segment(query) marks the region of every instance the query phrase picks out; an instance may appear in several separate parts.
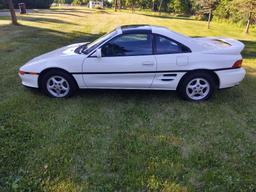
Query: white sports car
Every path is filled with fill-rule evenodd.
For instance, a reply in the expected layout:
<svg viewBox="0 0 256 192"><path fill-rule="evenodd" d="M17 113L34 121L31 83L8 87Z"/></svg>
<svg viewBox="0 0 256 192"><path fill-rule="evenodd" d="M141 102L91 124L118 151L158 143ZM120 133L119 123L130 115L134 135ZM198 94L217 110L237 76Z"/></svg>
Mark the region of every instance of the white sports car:
<svg viewBox="0 0 256 192"><path fill-rule="evenodd" d="M177 90L184 99L195 101L202 101L210 98L215 90L225 88L232 87L239 84L245 76L245 70L241 67L242 63L242 59L241 52L244 48L244 44L234 39L212 37L204 38L192 38L180 34L163 27L144 25L131 25L120 27L91 43L82 43L70 45L53 51L40 56L33 59L19 69L19 74L23 85L40 89L49 96L59 98L71 96L78 88L85 89L89 88L104 89L138 89L161 90Z"/></svg>

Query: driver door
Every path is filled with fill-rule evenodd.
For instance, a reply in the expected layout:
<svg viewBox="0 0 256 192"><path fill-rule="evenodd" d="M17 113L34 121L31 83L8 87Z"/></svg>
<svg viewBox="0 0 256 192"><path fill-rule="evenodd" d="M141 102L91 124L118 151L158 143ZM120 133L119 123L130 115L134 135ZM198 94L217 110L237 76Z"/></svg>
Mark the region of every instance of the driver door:
<svg viewBox="0 0 256 192"><path fill-rule="evenodd" d="M152 84L155 75L156 69L156 60L153 54L152 35L149 33L134 33L132 34L123 34L118 36L106 43L101 47L101 56L96 57L96 53L93 54L86 59L83 64L84 80L88 88L150 88Z"/></svg>

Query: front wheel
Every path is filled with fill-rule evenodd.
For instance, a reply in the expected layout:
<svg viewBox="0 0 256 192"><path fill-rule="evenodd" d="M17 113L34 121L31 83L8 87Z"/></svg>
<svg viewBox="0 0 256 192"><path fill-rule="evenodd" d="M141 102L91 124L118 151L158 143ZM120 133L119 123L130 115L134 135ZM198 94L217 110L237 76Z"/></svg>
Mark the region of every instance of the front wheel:
<svg viewBox="0 0 256 192"><path fill-rule="evenodd" d="M75 81L70 74L67 73L59 70L52 70L48 72L42 77L41 85L42 91L47 95L51 97L58 98L65 98L70 96L73 95L77 88Z"/></svg>
<svg viewBox="0 0 256 192"><path fill-rule="evenodd" d="M204 72L197 72L187 75L181 82L179 88L179 93L181 96L183 98L190 101L203 101L209 99L213 94L215 90L216 85L215 84L214 78L209 74Z"/></svg>

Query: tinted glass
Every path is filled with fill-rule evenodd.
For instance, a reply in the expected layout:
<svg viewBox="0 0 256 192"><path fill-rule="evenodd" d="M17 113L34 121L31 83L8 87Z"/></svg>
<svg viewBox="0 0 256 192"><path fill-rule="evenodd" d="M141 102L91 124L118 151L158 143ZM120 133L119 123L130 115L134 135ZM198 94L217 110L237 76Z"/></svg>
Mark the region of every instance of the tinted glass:
<svg viewBox="0 0 256 192"><path fill-rule="evenodd" d="M155 39L156 39L156 53L159 54L171 54L184 52L182 50L182 47L175 42L169 39L162 36L158 36L158 34Z"/></svg>
<svg viewBox="0 0 256 192"><path fill-rule="evenodd" d="M150 34L125 34L123 35L118 37L112 40L106 44L102 47L102 55L106 57L113 56L128 56L145 55L149 55L153 53L152 46L152 38Z"/></svg>
<svg viewBox="0 0 256 192"><path fill-rule="evenodd" d="M102 43L106 41L112 37L116 35L117 31L116 33L116 30L112 31L111 32L106 34L103 36L99 38L93 42L87 45L86 50L85 49L84 53L87 54L89 53Z"/></svg>

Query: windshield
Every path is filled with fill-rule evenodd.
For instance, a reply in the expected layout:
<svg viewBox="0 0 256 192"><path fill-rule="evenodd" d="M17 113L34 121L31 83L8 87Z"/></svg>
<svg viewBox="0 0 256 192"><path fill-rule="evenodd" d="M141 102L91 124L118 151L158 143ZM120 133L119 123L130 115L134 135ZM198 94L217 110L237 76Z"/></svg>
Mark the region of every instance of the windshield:
<svg viewBox="0 0 256 192"><path fill-rule="evenodd" d="M114 30L112 31L109 33L108 33L101 37L89 44L88 44L86 48L83 52L83 53L87 54L89 53L97 47L102 43L106 41L117 34L117 32L118 31Z"/></svg>

